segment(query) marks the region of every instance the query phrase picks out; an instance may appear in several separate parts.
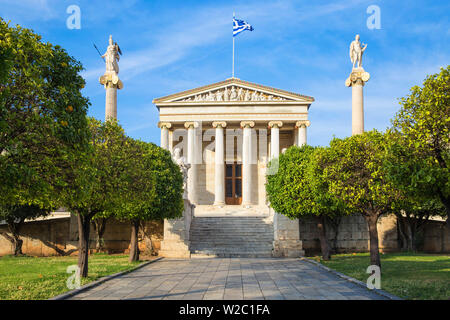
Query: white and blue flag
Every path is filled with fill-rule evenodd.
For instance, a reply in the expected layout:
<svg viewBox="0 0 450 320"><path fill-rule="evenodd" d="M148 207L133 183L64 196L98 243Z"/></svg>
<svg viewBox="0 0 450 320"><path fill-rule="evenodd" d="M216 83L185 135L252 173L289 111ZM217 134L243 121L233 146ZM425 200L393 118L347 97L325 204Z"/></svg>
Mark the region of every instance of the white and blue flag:
<svg viewBox="0 0 450 320"><path fill-rule="evenodd" d="M252 26L246 22L242 20L236 19L234 16L233 18L233 37L246 30L252 31L254 30Z"/></svg>

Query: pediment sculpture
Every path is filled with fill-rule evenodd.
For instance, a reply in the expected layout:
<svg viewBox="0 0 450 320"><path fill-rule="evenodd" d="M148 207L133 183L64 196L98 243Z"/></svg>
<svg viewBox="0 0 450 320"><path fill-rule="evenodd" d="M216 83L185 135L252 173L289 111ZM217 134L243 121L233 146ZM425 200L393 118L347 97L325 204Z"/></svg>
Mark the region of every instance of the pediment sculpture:
<svg viewBox="0 0 450 320"><path fill-rule="evenodd" d="M265 93L260 91L243 88L232 85L222 88L204 93L195 94L195 95L184 98L176 100L182 102L209 102L240 101L284 101L289 100L283 97Z"/></svg>

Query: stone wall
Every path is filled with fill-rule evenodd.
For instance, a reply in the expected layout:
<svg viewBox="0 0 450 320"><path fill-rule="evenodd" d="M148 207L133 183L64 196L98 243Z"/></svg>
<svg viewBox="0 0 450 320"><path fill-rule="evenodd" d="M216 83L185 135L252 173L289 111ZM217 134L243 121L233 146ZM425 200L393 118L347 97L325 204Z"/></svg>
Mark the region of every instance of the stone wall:
<svg viewBox="0 0 450 320"><path fill-rule="evenodd" d="M418 239L423 243L418 247L425 252L434 253L450 253L450 227L446 225L446 223L442 221L429 221L425 226L423 232L423 239Z"/></svg>
<svg viewBox="0 0 450 320"><path fill-rule="evenodd" d="M367 224L363 217L359 215L342 217L338 230L336 245L337 252L367 252L369 249L369 234ZM380 218L378 222L378 228L379 244L380 250L386 252L399 250L397 231L397 224L395 215L388 215ZM316 222L312 219L300 219L300 238L303 242L303 248L307 256L320 252L320 244ZM335 238L334 230L327 225L327 236L333 246Z"/></svg>
<svg viewBox="0 0 450 320"><path fill-rule="evenodd" d="M21 238L23 242L22 250L24 254L36 256L48 256L62 254L68 255L76 252L77 248L69 242L70 224L70 218L63 218L61 219L44 220L25 223L22 227L21 234ZM10 254L12 254L13 250L11 243L4 237L0 235L0 256ZM7 231L7 225L0 225L0 231Z"/></svg>
<svg viewBox="0 0 450 320"><path fill-rule="evenodd" d="M44 220L27 222L23 226L21 232L21 239L24 241L23 246L23 253L28 255L39 256L64 255L77 255L78 235L77 219L74 214L69 218ZM131 228L130 224L111 219L107 223L104 237L105 241L105 247L108 253L128 253L130 244ZM145 223L144 230L140 232L139 239L139 246L141 251L151 254L157 254L160 249L160 245L163 235L163 221L151 221ZM0 256L12 253L12 247L10 242L2 236L0 236ZM96 238L96 232L91 224L91 240L90 247L95 250ZM7 231L7 225L0 225L0 231Z"/></svg>

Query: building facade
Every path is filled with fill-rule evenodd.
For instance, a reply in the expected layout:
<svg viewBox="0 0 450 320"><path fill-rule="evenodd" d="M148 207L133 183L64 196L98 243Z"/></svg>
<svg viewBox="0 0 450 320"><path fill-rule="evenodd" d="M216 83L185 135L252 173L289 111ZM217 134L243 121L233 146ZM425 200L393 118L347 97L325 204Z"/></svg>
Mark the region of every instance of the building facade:
<svg viewBox="0 0 450 320"><path fill-rule="evenodd" d="M230 222L225 217L264 217L268 225L273 225L272 256L300 256L303 252L298 233L298 221L290 220L273 212L267 202L265 189L266 175L276 172L276 164L268 167L269 161L277 158L284 149L294 145L300 146L307 143L308 111L315 98L248 82L235 78L231 78L224 81L159 98L153 101L159 111L159 121L158 125L161 129L161 146L173 153L177 149L191 166L188 172L187 190L190 203L194 205L193 222L201 217L224 217L219 223ZM192 241L191 234L182 235L184 241ZM187 251L191 244L185 242L184 247ZM244 237L238 233L235 237ZM234 248L228 248L231 254ZM172 243L172 247L177 248L176 244ZM242 230L245 233L252 230Z"/></svg>

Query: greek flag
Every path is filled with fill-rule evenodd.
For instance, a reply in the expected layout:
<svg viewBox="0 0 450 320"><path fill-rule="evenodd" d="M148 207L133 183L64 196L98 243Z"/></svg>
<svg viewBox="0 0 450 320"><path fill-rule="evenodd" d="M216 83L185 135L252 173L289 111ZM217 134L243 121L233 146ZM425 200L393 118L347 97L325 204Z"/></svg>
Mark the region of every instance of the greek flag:
<svg viewBox="0 0 450 320"><path fill-rule="evenodd" d="M252 26L246 22L242 20L236 19L234 16L233 18L233 37L246 30L252 31L254 30Z"/></svg>

